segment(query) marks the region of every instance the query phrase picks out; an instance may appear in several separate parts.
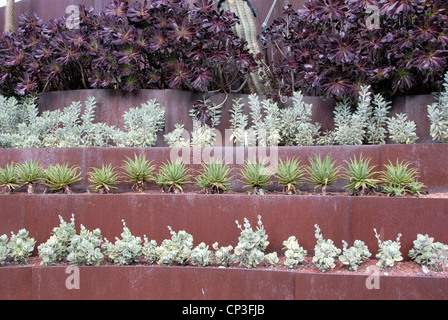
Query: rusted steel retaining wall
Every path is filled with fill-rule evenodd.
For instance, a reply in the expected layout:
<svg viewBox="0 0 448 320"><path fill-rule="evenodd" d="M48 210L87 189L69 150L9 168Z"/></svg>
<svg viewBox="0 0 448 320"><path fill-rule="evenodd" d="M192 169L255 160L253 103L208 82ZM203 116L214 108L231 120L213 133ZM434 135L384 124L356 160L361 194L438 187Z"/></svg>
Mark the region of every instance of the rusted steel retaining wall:
<svg viewBox="0 0 448 320"><path fill-rule="evenodd" d="M187 267L110 266L90 267L79 267L79 289L67 289L66 282L71 273L66 273L66 266L57 267L12 267L0 268L0 299L9 300L15 299L36 300L139 300L306 300L442 300L448 299L448 278L405 277L401 276L381 276L378 281L379 289L369 289L365 284L370 281L366 275L327 274L317 273L302 273L290 271L255 270ZM265 313L274 311L266 307ZM181 316L182 309L178 309Z"/></svg>

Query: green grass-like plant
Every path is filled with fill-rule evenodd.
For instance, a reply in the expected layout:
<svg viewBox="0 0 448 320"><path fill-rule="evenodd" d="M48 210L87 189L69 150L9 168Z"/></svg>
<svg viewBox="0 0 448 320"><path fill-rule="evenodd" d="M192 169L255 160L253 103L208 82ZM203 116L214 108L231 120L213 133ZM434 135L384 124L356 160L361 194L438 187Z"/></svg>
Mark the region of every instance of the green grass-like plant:
<svg viewBox="0 0 448 320"><path fill-rule="evenodd" d="M105 166L103 164L101 168L92 168L92 171L88 173L89 177L89 181L93 184L90 185L93 191L101 194L108 193L111 189L115 189L118 187L114 186L119 183L119 175L115 172L115 168L113 168L110 163L109 165Z"/></svg>
<svg viewBox="0 0 448 320"><path fill-rule="evenodd" d="M163 192L174 193L183 193L183 186L189 183L191 176L189 173L189 169L187 168L185 163L182 162L181 157L174 162L172 161L168 161L161 166L158 174L155 179L157 184Z"/></svg>
<svg viewBox="0 0 448 320"><path fill-rule="evenodd" d="M305 180L315 186L314 190L319 187L322 189L322 194L326 194L327 187L332 185L339 177L341 166L335 167L335 161L332 160L331 154L327 154L323 160L322 160L320 155L315 155L314 161L310 156L309 161L310 165L305 168L306 172L308 173L308 177Z"/></svg>
<svg viewBox="0 0 448 320"><path fill-rule="evenodd" d="M233 170L227 165L218 160L213 160L208 164L202 162L202 170L196 178L196 183L205 193L209 193L214 194L224 193L230 190L231 186L230 182L232 178L230 175Z"/></svg>
<svg viewBox="0 0 448 320"><path fill-rule="evenodd" d="M393 165L391 161L385 165L386 170L381 173L380 179L383 190L381 190L389 196L401 196L418 194L419 196L421 189L426 186L422 183L417 181L418 175L418 170L415 168L409 168L411 162L399 162L397 158L396 165Z"/></svg>
<svg viewBox="0 0 448 320"><path fill-rule="evenodd" d="M344 174L341 177L349 182L345 187L351 195L363 195L367 194L372 190L378 187L379 180L373 177L378 173L373 171L375 167L370 165L371 158L363 158L362 153L358 160L355 155L350 161L345 160L348 166L345 170Z"/></svg>
<svg viewBox="0 0 448 320"><path fill-rule="evenodd" d="M244 187L253 189L248 191L249 194L265 194L264 186L265 187L271 184L270 179L274 172L271 168L266 166L264 160L257 162L251 162L247 160L244 165L240 172L240 177L243 179L238 181L242 182L245 186Z"/></svg>
<svg viewBox="0 0 448 320"><path fill-rule="evenodd" d="M15 188L19 187L19 181L16 172L16 168L15 164L12 162L5 166L5 168L0 168L0 186L3 187L3 191L5 194L9 194L9 193L14 191L16 189Z"/></svg>
<svg viewBox="0 0 448 320"><path fill-rule="evenodd" d="M49 187L50 191L59 192L66 194L72 193L71 186L72 185L82 180L81 175L79 171L79 167L75 166L69 167L69 163L65 163L61 165L57 164L53 166L49 166L45 171L45 175L43 183L45 186Z"/></svg>
<svg viewBox="0 0 448 320"><path fill-rule="evenodd" d="M31 160L25 163L18 163L16 167L16 171L19 182L19 187L28 186L27 191L29 194L33 194L35 190L36 185L38 185L44 178L44 169L42 168L37 160Z"/></svg>
<svg viewBox="0 0 448 320"><path fill-rule="evenodd" d="M125 181L129 183L134 183L133 187L141 193L144 189L146 182L149 182L154 179L153 173L155 169L155 165L152 165L152 161L147 160L145 155L138 155L134 154L134 161L128 157L123 167L124 172L123 175L126 180Z"/></svg>
<svg viewBox="0 0 448 320"><path fill-rule="evenodd" d="M296 186L303 181L303 177L305 176L305 166L300 165L301 161L295 158L291 159L288 158L284 163L280 158L277 168L276 178L279 184L283 185L283 193L290 194L297 193Z"/></svg>

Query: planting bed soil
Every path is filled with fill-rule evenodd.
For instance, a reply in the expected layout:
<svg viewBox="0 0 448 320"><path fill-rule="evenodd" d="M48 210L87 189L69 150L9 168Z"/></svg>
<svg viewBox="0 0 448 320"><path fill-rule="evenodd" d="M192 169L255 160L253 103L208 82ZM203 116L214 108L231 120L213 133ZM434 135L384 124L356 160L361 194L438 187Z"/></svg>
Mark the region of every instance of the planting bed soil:
<svg viewBox="0 0 448 320"><path fill-rule="evenodd" d="M284 265L285 257L278 251L279 260L274 266L260 265L255 268L241 268L236 264L226 267L220 266L214 263L202 268L214 268L212 267L231 269L260 270L285 271L304 273L346 274L370 275L374 272L380 276L412 276L425 277L448 278L448 270L440 271L435 271L422 266L412 261L406 261L396 262L393 268L383 270L379 270L376 264L378 260L371 258L366 260L358 269L353 271L349 270L336 260L336 267L328 270L324 272L320 271L312 261L312 257L306 257L304 261L295 268L290 268ZM29 260L29 263L25 265L17 265L13 262L5 264L2 268L27 266L36 267L41 266L41 258L32 256ZM139 263L133 265L149 266L163 268L170 268L170 266L163 266L155 264L148 265L145 260L141 259ZM99 266L113 266L114 264L105 259ZM49 266L48 268L59 266L70 266L70 263L60 263L53 266ZM178 267L187 268L196 267L191 265L180 266ZM94 268L96 266L87 266Z"/></svg>
<svg viewBox="0 0 448 320"><path fill-rule="evenodd" d="M358 195L352 195L347 192L326 192L326 195L319 192L302 191L294 194L285 194L284 192L276 191L269 191L261 195L250 195L256 197L285 195L293 197L307 196L328 197L340 196L355 197L375 197L398 198L448 198L448 192L423 192L418 195L390 196L380 192L373 192L368 194ZM137 194L155 194L174 195L179 194L206 195L213 196L218 194L207 193L200 191L193 191L170 193L164 192L157 190L129 191L111 190L103 195L124 194L132 195ZM0 193L0 196L11 196L28 194L25 189L20 189L10 193L11 194ZM219 195L248 195L248 192L231 192L219 193ZM77 191L70 193L74 195L100 194L91 192L90 189L86 192ZM50 193L41 188L36 190L35 194L63 194L61 193Z"/></svg>

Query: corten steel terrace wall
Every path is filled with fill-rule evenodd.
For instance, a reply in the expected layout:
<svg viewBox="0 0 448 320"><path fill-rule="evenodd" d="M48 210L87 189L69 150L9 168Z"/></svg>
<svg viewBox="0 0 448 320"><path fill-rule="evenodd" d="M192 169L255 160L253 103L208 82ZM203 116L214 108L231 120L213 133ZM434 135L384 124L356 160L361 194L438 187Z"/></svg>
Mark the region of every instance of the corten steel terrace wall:
<svg viewBox="0 0 448 320"><path fill-rule="evenodd" d="M185 267L112 266L90 267L79 267L79 289L68 290L66 286L67 275L65 265L56 267L12 267L0 268L0 298L5 300L20 299L50 300L59 299L69 300L73 299L82 300L126 300L130 299L173 300L293 300L345 299L356 300L444 300L448 298L448 278L407 277L397 276L380 276L379 281L379 289L368 289L366 285L369 281L368 276L362 275L303 273L288 271L254 270ZM272 308L265 308L265 316L271 316L275 312ZM182 308L178 310L180 316Z"/></svg>
<svg viewBox="0 0 448 320"><path fill-rule="evenodd" d="M157 167L170 156L171 148L149 148L145 149L123 148L77 148L73 149L43 149L1 150L0 167L11 161L22 162L37 158L43 166L68 161L73 165L80 165L84 181L74 186L77 191L85 193L75 195L41 194L29 195L25 193L0 196L0 235L26 227L39 243L47 240L53 227L58 225L58 214L63 215L67 221L73 212L78 222L89 228L100 228L110 240L121 233L121 219L125 219L132 231L139 235L147 234L151 238L160 241L169 237L168 224L175 230L184 229L194 235L196 241L227 243L236 244L239 232L234 222L237 218L241 222L245 216L255 225L257 214L261 215L269 236L272 249L280 249L283 241L291 235L297 235L307 250L312 251L314 246L314 223L319 224L325 236L339 243L342 239L350 242L361 238L375 251L378 246L372 228L377 229L385 239L395 239L399 232L403 233L402 244L403 253L409 250L418 233L427 233L444 243L448 243L448 211L447 199L366 197L330 196L288 196L282 195L250 196L244 194L214 195L203 195L192 193L180 195L159 194L154 183L150 184L151 194L132 194L86 195L86 174L91 168L110 163L114 166L121 166L123 159L144 151ZM384 163L397 158L412 161L412 165L420 169L422 182L440 190L448 190L447 164L444 160L448 145L417 145L413 146L386 146L279 148L278 156L282 158L298 156L307 164L307 156L315 153L326 154L330 151L339 164L354 155L372 156L372 163L381 170ZM241 185L235 184L234 190L244 191Z"/></svg>
<svg viewBox="0 0 448 320"><path fill-rule="evenodd" d="M362 155L371 158L371 165L376 166L377 172L385 169L384 165L391 161L394 165L397 160L409 162L411 167L418 169L419 173L419 180L426 185L425 190L432 192L448 191L448 164L446 160L448 145L444 144L419 144L416 145L338 146L286 147L268 148L217 147L213 148L167 148L163 147L143 148L62 148L32 149L6 149L0 150L0 168L13 161L17 162L24 162L34 159L38 159L43 167L56 164L69 163L80 167L82 180L72 187L77 192L86 192L89 183L87 173L94 167L110 164L115 167L120 168L128 157L133 158L135 154L146 154L148 159L158 168L168 160L175 160L180 156L187 163L192 175L196 176L196 170L201 169L201 163L206 162L212 156L221 158L233 168L232 191L246 192L247 190L240 181L239 170L246 159L261 158L274 159L277 157L284 160L288 158L296 157L300 159L303 165L309 165L309 157L331 155L337 164L347 168L345 160ZM340 179L332 186L327 191L344 191L346 180ZM199 191L198 187L191 183L185 187L185 191ZM120 183L120 189L124 191L130 191L131 184ZM281 186L274 184L267 189L281 191ZM302 188L306 190L313 190L312 186L305 183ZM147 187L154 190L157 188L154 182Z"/></svg>
<svg viewBox="0 0 448 320"><path fill-rule="evenodd" d="M19 16L26 12L36 12L39 17L45 21L47 21L52 18L58 18L64 15L68 6L83 4L88 8L93 7L96 13L104 9L112 0L23 0L20 2L15 3L15 25L17 26ZM261 31L261 25L264 21L272 5L273 1L263 0L251 0L252 3L257 13L258 17L256 21L258 30ZM282 15L283 5L290 4L296 9L302 8L306 0L279 0L276 5L268 22L268 26L275 19ZM0 26L3 31L4 25L4 7L0 9ZM191 5L196 1L192 0L186 0L185 3L189 3ZM127 0L127 2L131 3L135 2L135 0Z"/></svg>
<svg viewBox="0 0 448 320"><path fill-rule="evenodd" d="M231 111L234 98L241 98L245 106L244 113L249 114L248 95L242 94L231 94L227 96L223 94L206 94L175 90L135 90L131 92L124 92L120 90L109 90L93 89L91 90L83 90L61 91L45 93L38 102L40 111L60 109L68 106L74 101L85 101L90 96L97 97L97 104L95 121L104 122L110 125L114 125L119 128L123 128L123 114L133 107L137 107L151 99L156 99L166 111L165 131L159 135L157 146L165 146L162 135L173 131L176 123L184 124L189 133L192 129L192 122L188 112L195 103L205 97L210 99L212 104L220 104L224 102L222 109L221 123L217 128L222 136L222 145L228 145L229 139L225 137L225 130L230 128ZM435 101L433 96L429 95L395 97L389 116L402 112L407 114L409 120L414 121L417 128L416 133L419 138L418 143L431 143L429 119L427 113L427 106ZM333 100L316 97L305 97L304 102L313 104L312 122L320 123L322 132L334 129L333 112L335 104ZM292 104L290 98L284 106Z"/></svg>
<svg viewBox="0 0 448 320"><path fill-rule="evenodd" d="M17 233L21 228L26 228L37 242L35 255L37 255L37 246L48 240L54 227L59 225L59 214L68 222L74 213L77 231L82 224L90 230L100 228L104 237L112 241L122 233L122 218L134 235L156 240L159 245L164 239L171 238L168 226L176 231L185 230L194 236L194 246L202 242L211 246L215 241L222 245L237 245L240 232L235 222L237 219L241 225L246 217L255 229L260 214L270 243L267 251L280 251L283 246L282 242L294 234L302 246L307 250L309 255L314 254L315 238L315 223L320 226L324 238L333 240L338 247L342 247L342 239L351 244L356 240L364 241L372 254L378 253L378 245L373 228L376 228L383 241L397 238L398 233L402 233L401 242L401 250L404 258L408 260L408 253L419 233L429 235L439 242L448 243L448 211L446 199L429 199L415 198L411 199L379 197L303 196L270 195L266 196L230 195L204 195L194 194L172 195L163 194L55 195L37 195L17 194L8 196L0 195L0 234Z"/></svg>

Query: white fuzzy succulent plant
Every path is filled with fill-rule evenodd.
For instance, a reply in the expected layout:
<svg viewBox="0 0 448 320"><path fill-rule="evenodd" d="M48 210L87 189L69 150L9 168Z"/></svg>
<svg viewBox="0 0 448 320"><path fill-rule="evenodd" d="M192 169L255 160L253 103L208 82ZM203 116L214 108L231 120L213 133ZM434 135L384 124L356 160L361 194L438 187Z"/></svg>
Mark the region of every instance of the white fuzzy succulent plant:
<svg viewBox="0 0 448 320"><path fill-rule="evenodd" d="M102 238L101 230L98 228L92 231L85 228L85 226L81 225L81 230L79 235L75 235L72 237L70 245L68 249L69 253L67 259L70 263L78 265L98 265L104 260L104 256L101 250Z"/></svg>
<svg viewBox="0 0 448 320"><path fill-rule="evenodd" d="M29 232L25 229L20 229L16 235L12 231L10 241L8 244L9 252L10 257L17 263L22 264L28 263L28 258L32 255L36 242L34 238L29 238Z"/></svg>
<svg viewBox="0 0 448 320"><path fill-rule="evenodd" d="M194 266L204 267L210 265L213 261L213 253L210 249L209 251L209 246L207 245L203 242L202 242L191 251L189 259L190 263Z"/></svg>
<svg viewBox="0 0 448 320"><path fill-rule="evenodd" d="M342 253L339 257L339 261L344 265L348 267L348 269L354 271L358 269L371 255L367 247L363 241L359 240L355 240L353 246L348 249L348 243L343 240L343 249Z"/></svg>
<svg viewBox="0 0 448 320"><path fill-rule="evenodd" d="M218 242L215 242L212 246L215 251L214 256L215 260L218 265L226 267L231 265L234 260L234 256L232 252L233 248L234 247L230 245L225 247L223 246L219 247L219 246Z"/></svg>
<svg viewBox="0 0 448 320"><path fill-rule="evenodd" d="M320 228L316 223L315 227L316 231L315 230L315 235L317 242L314 248L315 253L312 260L316 265L320 271L326 272L328 269L332 269L336 266L335 262L341 252L341 249L337 248L334 244L332 240L330 239L325 240L320 233Z"/></svg>
<svg viewBox="0 0 448 320"><path fill-rule="evenodd" d="M394 263L404 260L400 251L401 245L400 240L401 236L402 236L400 232L397 237L396 241L388 240L384 241L384 242L380 240L380 236L377 232L375 228L374 229L375 235L378 240L379 251L376 257L378 260L377 265L381 270L385 270L393 267L396 264Z"/></svg>
<svg viewBox="0 0 448 320"><path fill-rule="evenodd" d="M142 257L150 264L156 263L158 259L158 255L156 251L157 247L157 243L156 240L148 240L148 239L145 234L144 239L144 243L142 249Z"/></svg>
<svg viewBox="0 0 448 320"><path fill-rule="evenodd" d="M292 269L293 268L297 267L297 265L304 261L305 257L306 259L307 252L305 249L298 244L298 241L295 236L290 236L287 240L283 241L283 249L285 252L286 261L285 259L284 264L285 265Z"/></svg>
<svg viewBox="0 0 448 320"><path fill-rule="evenodd" d="M123 225L122 240L117 237L115 243L111 243L105 237L105 241L102 246L105 253L109 260L118 265L127 265L139 262L142 255L142 241L141 237L137 237L133 235L127 226L124 220L122 220Z"/></svg>
<svg viewBox="0 0 448 320"><path fill-rule="evenodd" d="M2 234L4 235L0 236L0 266L3 266L9 257L9 254L10 250L7 244L8 244L8 238L6 234Z"/></svg>
<svg viewBox="0 0 448 320"><path fill-rule="evenodd" d="M38 253L41 260L41 265L46 266L53 265L56 263L64 261L67 257L71 240L76 233L74 220L74 216L73 214L70 223L65 222L63 218L59 215L60 223L59 227L54 227L52 234L48 240L38 246Z"/></svg>
<svg viewBox="0 0 448 320"><path fill-rule="evenodd" d="M181 265L185 265L190 257L191 251L193 247L193 236L185 231L181 230L177 233L172 230L170 226L167 226L172 236L171 239L164 239L160 246L155 249L155 252L158 257L157 263L163 265L170 265L175 263Z"/></svg>
<svg viewBox="0 0 448 320"><path fill-rule="evenodd" d="M438 242L434 242L434 238L430 237L426 234L427 235L418 234L417 239L413 241L414 245L412 249L409 252L409 257L417 263L423 266L428 267L437 271L443 270L448 263L446 259L448 255L448 245Z"/></svg>
<svg viewBox="0 0 448 320"><path fill-rule="evenodd" d="M263 263L264 259L264 252L269 243L267 240L268 236L267 236L261 221L261 216L258 216L258 225L256 230L254 231L249 223L248 219L244 218L244 228L236 221L237 226L241 231L238 244L235 248L234 252L235 256L235 262L238 262L240 266L248 268L255 267Z"/></svg>

